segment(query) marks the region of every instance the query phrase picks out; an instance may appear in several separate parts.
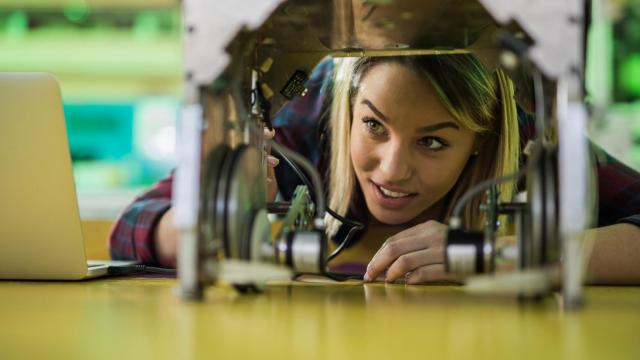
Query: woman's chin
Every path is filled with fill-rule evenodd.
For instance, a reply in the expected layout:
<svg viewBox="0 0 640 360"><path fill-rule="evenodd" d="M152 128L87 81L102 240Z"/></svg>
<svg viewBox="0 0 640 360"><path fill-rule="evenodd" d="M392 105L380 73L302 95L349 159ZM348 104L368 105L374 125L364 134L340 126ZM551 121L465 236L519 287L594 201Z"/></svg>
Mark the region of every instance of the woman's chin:
<svg viewBox="0 0 640 360"><path fill-rule="evenodd" d="M379 222L388 225L399 225L407 223L414 219L416 215L414 214L405 214L395 211L394 212L388 211L382 211L378 210L372 212L373 217Z"/></svg>

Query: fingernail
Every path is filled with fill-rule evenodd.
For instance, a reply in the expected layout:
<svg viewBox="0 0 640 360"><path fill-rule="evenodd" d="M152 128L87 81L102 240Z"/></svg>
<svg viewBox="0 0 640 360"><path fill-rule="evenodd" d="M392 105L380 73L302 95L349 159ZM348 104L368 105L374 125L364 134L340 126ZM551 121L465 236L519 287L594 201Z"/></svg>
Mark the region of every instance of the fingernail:
<svg viewBox="0 0 640 360"><path fill-rule="evenodd" d="M280 161L279 159L273 156L269 155L268 157L267 155L267 161L269 165L269 166L274 167L278 165Z"/></svg>
<svg viewBox="0 0 640 360"><path fill-rule="evenodd" d="M263 129L263 133L265 137L270 138L274 136L275 134L275 130L268 130L270 129L266 127Z"/></svg>
<svg viewBox="0 0 640 360"><path fill-rule="evenodd" d="M366 282L371 282L371 278L369 274L367 273L365 273L363 277L363 280Z"/></svg>

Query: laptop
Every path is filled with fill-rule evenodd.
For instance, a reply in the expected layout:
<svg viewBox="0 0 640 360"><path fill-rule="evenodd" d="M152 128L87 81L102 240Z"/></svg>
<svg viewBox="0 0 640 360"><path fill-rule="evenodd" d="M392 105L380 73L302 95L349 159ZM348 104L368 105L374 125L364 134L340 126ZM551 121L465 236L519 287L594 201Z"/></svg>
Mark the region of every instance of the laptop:
<svg viewBox="0 0 640 360"><path fill-rule="evenodd" d="M59 85L52 75L44 73L0 73L0 279L69 280L78 280L107 275L110 266L128 266L135 262L87 262L80 219Z"/></svg>

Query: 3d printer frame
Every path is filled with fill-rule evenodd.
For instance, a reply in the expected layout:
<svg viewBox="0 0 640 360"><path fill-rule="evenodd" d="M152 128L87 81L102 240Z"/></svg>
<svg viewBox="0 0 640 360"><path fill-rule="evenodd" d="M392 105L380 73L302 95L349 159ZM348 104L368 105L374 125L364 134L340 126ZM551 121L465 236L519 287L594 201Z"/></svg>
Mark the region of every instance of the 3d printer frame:
<svg viewBox="0 0 640 360"><path fill-rule="evenodd" d="M582 272L581 233L588 224L588 153L585 137L587 116L583 100L584 44L586 4L583 0L552 1L496 0L288 0L242 0L228 1L184 0L183 5L185 34L184 43L185 85L184 105L180 122L178 148L179 154L174 186L175 223L180 233L178 271L181 295L189 299L201 299L204 287L220 280L220 264L229 259L278 263L303 272L321 271L324 253L322 216L317 215L318 205L305 189L300 190L289 205L269 205L285 215L285 226L274 235L267 215L269 208L265 198L262 128L290 97L303 95L305 75L324 56L338 57L443 54L473 52L489 67L503 65L517 69L525 65L540 74L539 96L553 100L542 110L540 124L557 133L557 144L538 139L536 164L527 167L527 195L515 204L497 204L489 194L486 211L490 214L513 212L519 218L518 257L521 271L534 270L562 261L562 287L566 305L573 306L581 302ZM447 251L451 269L469 269L468 262L478 263L496 256L492 231L486 231L480 242L449 241ZM512 76L524 95L529 88L515 71ZM299 255L285 255L295 242ZM552 247L558 251L555 257L544 256Z"/></svg>

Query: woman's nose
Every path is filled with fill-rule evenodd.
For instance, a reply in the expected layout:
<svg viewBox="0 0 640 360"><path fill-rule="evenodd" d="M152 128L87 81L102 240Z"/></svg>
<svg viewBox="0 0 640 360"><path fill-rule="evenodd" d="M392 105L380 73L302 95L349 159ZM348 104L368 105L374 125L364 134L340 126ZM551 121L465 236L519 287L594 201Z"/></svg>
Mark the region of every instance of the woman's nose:
<svg viewBox="0 0 640 360"><path fill-rule="evenodd" d="M393 182L397 182L409 179L412 174L411 156L410 151L401 144L389 144L389 146L384 147L380 153L380 159L379 168L386 181Z"/></svg>

